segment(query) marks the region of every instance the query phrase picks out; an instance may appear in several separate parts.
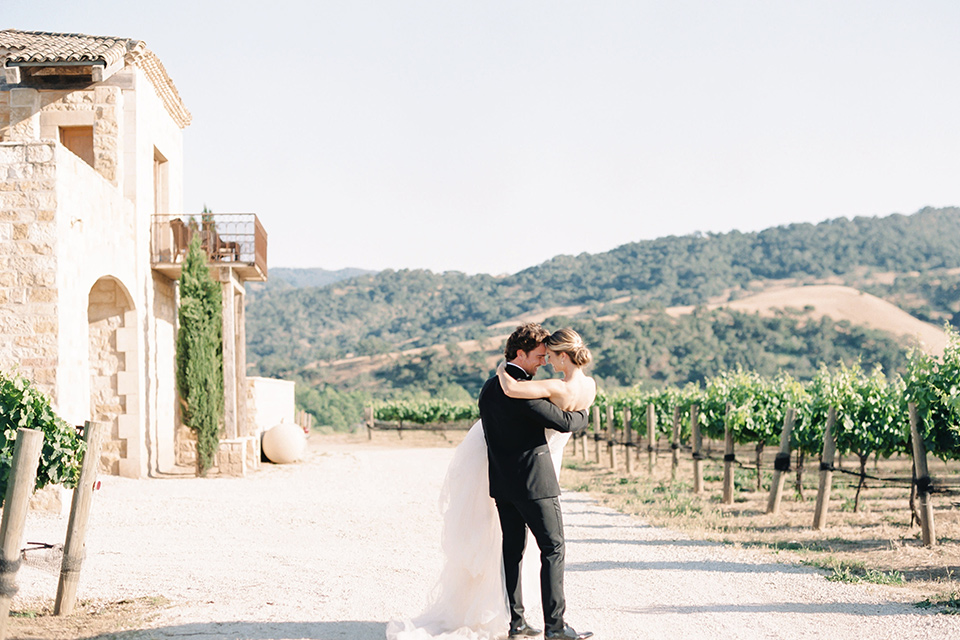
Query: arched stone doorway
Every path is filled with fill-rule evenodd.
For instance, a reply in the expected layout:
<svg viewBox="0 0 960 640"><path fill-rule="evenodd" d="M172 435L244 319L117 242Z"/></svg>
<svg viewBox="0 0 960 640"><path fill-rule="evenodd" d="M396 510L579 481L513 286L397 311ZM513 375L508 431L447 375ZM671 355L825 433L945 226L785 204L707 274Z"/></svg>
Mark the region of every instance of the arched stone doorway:
<svg viewBox="0 0 960 640"><path fill-rule="evenodd" d="M109 437L105 438L100 463L100 471L107 474L138 478L141 474L141 451L143 444L138 413L137 342L137 319L133 301L126 289L117 279L107 276L98 280L91 289L88 300L89 349L91 403L90 407L92 420L109 424Z"/></svg>

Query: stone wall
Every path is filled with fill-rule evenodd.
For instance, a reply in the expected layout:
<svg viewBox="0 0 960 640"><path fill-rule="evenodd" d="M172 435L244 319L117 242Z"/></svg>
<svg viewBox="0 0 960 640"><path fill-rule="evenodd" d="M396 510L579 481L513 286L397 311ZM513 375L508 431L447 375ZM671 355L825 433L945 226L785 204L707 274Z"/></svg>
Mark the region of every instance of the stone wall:
<svg viewBox="0 0 960 640"><path fill-rule="evenodd" d="M59 291L57 285L56 168L53 144L48 142L27 143L0 143L0 230L0 336L0 369L9 370L18 367L21 374L33 381L40 390L51 396L55 390L58 361L57 335Z"/></svg>
<svg viewBox="0 0 960 640"><path fill-rule="evenodd" d="M138 423L135 402L130 402L128 396L137 394L136 374L137 368L135 331L126 326L129 319L135 321L135 314L131 313L131 303L122 287L113 278L103 278L96 283L90 292L88 309L89 331L90 393L90 411L93 421L109 424L109 436L104 440L100 464L100 471L113 475L138 476L134 472L139 467L138 440Z"/></svg>
<svg viewBox="0 0 960 640"><path fill-rule="evenodd" d="M172 119L149 78L141 68L130 65L97 85L75 90L53 90L7 85L0 76L0 369L17 368L51 397L56 411L70 423L93 419L110 422L112 433L103 464L110 472L135 477L167 471L190 458L191 431L179 427L175 378L176 283L150 269L151 214L182 212L182 122ZM60 144L60 127L93 127L92 166ZM244 469L251 467L254 445L245 441ZM154 162L161 161L163 179L155 185ZM111 295L125 301L114 308L103 297Z"/></svg>
<svg viewBox="0 0 960 640"><path fill-rule="evenodd" d="M127 456L126 443L119 435L119 417L126 412L125 399L118 393L117 384L118 373L124 370L125 364L122 354L117 348L117 332L123 325L123 307L117 305L117 294L115 282L104 280L95 285L90 294L89 312L91 420L110 424L103 446L99 471L112 475L120 475L120 460Z"/></svg>
<svg viewBox="0 0 960 640"><path fill-rule="evenodd" d="M9 105L10 95L9 91L0 91L0 141L3 141L5 135L10 123L10 109Z"/></svg>
<svg viewBox="0 0 960 640"><path fill-rule="evenodd" d="M132 75L131 81L136 91L136 100L125 99L123 105L125 112L122 118L125 132L123 143L127 171L136 171L136 176L128 176L124 181L124 194L134 202L138 212L147 215L154 213L155 200L159 199L163 205L158 213L179 213L183 211L183 164L182 131L172 120L150 81L141 69L135 68L129 70ZM155 194L153 163L158 153L165 159L163 188L161 194Z"/></svg>
<svg viewBox="0 0 960 640"><path fill-rule="evenodd" d="M97 290L106 281L113 282L122 293L115 294L126 300L123 313L141 314L144 306L142 290L138 283L136 227L131 204L123 199L118 190L88 164L60 145L56 145L57 167L57 287L60 293L58 304L58 350L60 360L57 375L56 409L68 420L80 424L91 417L89 312L91 302L96 303ZM142 335L135 317L123 322L124 334L122 349L126 359L143 353ZM124 415L143 416L138 399L142 394L136 389L127 394L133 405L127 407ZM125 384L137 382L138 364L127 361Z"/></svg>
<svg viewBox="0 0 960 640"><path fill-rule="evenodd" d="M252 436L221 440L215 459L214 466L206 472L208 476L243 477L260 468L261 458L260 435ZM194 431L181 424L178 428L177 462L182 467L195 469L197 464L196 435Z"/></svg>
<svg viewBox="0 0 960 640"><path fill-rule="evenodd" d="M217 456L216 468L211 471L218 475L233 477L244 477L249 473L259 468L260 464L260 441L259 436L246 436L229 440L221 440Z"/></svg>
<svg viewBox="0 0 960 640"><path fill-rule="evenodd" d="M197 437L195 432L191 429L178 421L176 429L176 465L183 467L196 468L197 458Z"/></svg>
<svg viewBox="0 0 960 640"><path fill-rule="evenodd" d="M122 174L121 138L124 112L122 90L116 86L98 86L85 90L57 91L40 91L40 138L59 141L59 127L72 126L93 126L94 169L114 186L120 186Z"/></svg>
<svg viewBox="0 0 960 640"><path fill-rule="evenodd" d="M12 88L5 92L6 99L0 106L1 113L0 121L5 123L0 132L0 141L31 141L40 139L40 95L37 90L26 88Z"/></svg>

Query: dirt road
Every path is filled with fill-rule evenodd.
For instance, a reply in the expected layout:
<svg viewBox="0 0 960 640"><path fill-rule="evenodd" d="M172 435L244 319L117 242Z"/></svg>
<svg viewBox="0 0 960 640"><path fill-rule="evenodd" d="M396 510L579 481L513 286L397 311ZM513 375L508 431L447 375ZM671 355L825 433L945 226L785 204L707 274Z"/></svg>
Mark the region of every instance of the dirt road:
<svg viewBox="0 0 960 640"><path fill-rule="evenodd" d="M193 479L137 481L107 477L96 496L79 593L80 599L110 602L156 596L169 600L126 638L379 640L389 619L417 614L439 570L439 517L435 501L452 448L392 448L364 443L342 444L314 436L307 461L289 466L269 466L247 479ZM583 494L566 493L563 498L566 528L568 621L579 629L593 630L599 640L634 640L640 638L855 638L960 638L960 617L931 614L906 602L894 587L830 583L813 569L780 563L774 554L725 547L654 527L599 506ZM26 566L19 573L20 591L13 608L26 609L54 599L57 575ZM28 519L27 540L62 542L67 518L35 513Z"/></svg>

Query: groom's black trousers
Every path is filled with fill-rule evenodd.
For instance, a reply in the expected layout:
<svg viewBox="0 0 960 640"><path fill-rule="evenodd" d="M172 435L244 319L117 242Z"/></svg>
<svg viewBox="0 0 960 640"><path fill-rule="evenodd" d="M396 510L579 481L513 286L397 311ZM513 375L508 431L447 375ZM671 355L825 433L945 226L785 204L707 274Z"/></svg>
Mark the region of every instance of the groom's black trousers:
<svg viewBox="0 0 960 640"><path fill-rule="evenodd" d="M520 567L527 538L526 527L530 528L541 552L540 584L545 626L548 631L562 630L564 626L563 618L565 607L563 588L564 557L565 551L560 503L558 496L533 500L525 499L516 500L496 499L503 537L503 564L512 625L516 625L523 620L524 607L522 601L520 577Z"/></svg>

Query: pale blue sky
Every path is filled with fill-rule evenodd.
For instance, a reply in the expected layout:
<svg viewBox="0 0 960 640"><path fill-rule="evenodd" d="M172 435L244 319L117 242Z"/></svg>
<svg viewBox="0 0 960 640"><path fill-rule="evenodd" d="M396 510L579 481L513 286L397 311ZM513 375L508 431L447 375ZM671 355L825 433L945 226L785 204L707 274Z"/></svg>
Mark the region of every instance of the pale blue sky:
<svg viewBox="0 0 960 640"><path fill-rule="evenodd" d="M174 0L159 2L3 0L0 27L140 38L161 58L195 120L185 131L185 209L195 213L206 203L216 212L257 212L268 232L271 267L423 268L499 274L517 271L561 253L601 252L630 241L701 231L756 230L785 223L914 212L924 206L960 206L960 3L949 1L555 1L232 1Z"/></svg>

